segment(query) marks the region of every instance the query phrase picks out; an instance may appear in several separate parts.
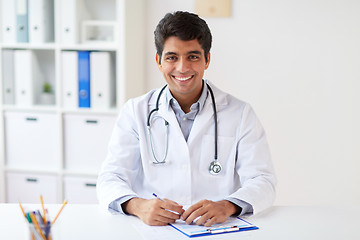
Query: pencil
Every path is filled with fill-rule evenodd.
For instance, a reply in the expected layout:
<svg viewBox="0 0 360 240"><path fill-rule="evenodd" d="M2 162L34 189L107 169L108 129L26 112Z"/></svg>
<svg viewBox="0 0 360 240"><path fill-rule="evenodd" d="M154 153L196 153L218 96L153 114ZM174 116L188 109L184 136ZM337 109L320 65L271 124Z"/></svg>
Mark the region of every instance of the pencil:
<svg viewBox="0 0 360 240"><path fill-rule="evenodd" d="M42 195L40 195L40 199L43 211L43 222L46 223L46 213L45 209Z"/></svg>
<svg viewBox="0 0 360 240"><path fill-rule="evenodd" d="M67 203L66 199L63 203L63 204L61 208L54 219L51 224L54 224L61 212Z"/></svg>
<svg viewBox="0 0 360 240"><path fill-rule="evenodd" d="M30 217L35 226L35 227L37 231L41 236L43 239L43 240L47 240L46 239L37 221L35 216L32 214L30 214Z"/></svg>
<svg viewBox="0 0 360 240"><path fill-rule="evenodd" d="M19 201L19 205L24 216L26 219L26 215L24 210L20 202Z"/></svg>

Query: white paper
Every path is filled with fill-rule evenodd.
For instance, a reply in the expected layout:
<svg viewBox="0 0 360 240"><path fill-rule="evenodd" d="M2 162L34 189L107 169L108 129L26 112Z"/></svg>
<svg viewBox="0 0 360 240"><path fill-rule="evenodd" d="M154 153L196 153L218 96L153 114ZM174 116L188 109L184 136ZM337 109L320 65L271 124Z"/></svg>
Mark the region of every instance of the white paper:
<svg viewBox="0 0 360 240"><path fill-rule="evenodd" d="M200 226L193 223L194 224L186 224L184 221L178 220L173 224L172 225L181 231L189 236L194 236L203 234L207 234L212 231L215 232L226 232L237 231L239 227L240 228L246 228L253 227L255 226L241 219L233 217L230 217L226 222L212 225L211 227Z"/></svg>

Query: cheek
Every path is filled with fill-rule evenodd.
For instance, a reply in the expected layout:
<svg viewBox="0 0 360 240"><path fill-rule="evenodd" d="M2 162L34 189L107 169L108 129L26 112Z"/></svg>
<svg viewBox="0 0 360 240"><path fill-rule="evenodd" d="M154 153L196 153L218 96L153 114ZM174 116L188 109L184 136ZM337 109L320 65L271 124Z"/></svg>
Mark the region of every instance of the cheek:
<svg viewBox="0 0 360 240"><path fill-rule="evenodd" d="M172 71L172 67L167 64L163 64L163 66L162 64L160 68L159 68L161 72L164 72L162 73L167 74L171 72Z"/></svg>

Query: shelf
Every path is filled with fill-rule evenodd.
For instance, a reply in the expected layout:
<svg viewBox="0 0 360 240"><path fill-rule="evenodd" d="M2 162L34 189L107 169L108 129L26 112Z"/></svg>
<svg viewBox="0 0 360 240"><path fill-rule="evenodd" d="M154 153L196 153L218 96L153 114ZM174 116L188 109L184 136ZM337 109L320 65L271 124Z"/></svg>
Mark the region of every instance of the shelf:
<svg viewBox="0 0 360 240"><path fill-rule="evenodd" d="M55 170L43 169L32 169L26 168L10 167L6 166L8 167L5 167L5 171L8 172L24 173L35 174L52 174L56 175L59 174L59 171Z"/></svg>
<svg viewBox="0 0 360 240"><path fill-rule="evenodd" d="M12 105L3 105L2 108L3 111L22 112L40 112L53 113L74 114L80 114L78 115L87 114L92 114L97 115L95 114L104 115L118 115L119 113L119 109L115 108L101 110L97 110L89 108L67 109L62 108L55 106L45 106L37 105L29 107L23 107Z"/></svg>
<svg viewBox="0 0 360 240"><path fill-rule="evenodd" d="M85 44L67 45L62 45L59 47L61 51L62 50L85 51L116 51L117 49L117 48L116 44L103 42L99 42L97 43L89 44Z"/></svg>
<svg viewBox="0 0 360 240"><path fill-rule="evenodd" d="M21 107L13 105L3 105L3 110L5 111L9 111L26 112L42 112L55 113L58 111L56 107L57 106L40 106L42 105L27 107Z"/></svg>
<svg viewBox="0 0 360 240"><path fill-rule="evenodd" d="M105 110L96 110L89 108L91 109L85 109L78 108L80 109L62 109L62 112L65 114L99 114L104 115L102 114L109 115L117 115L119 114L119 110L114 108L113 109Z"/></svg>
<svg viewBox="0 0 360 240"><path fill-rule="evenodd" d="M15 43L7 44L9 43L4 43L0 46L4 49L20 49L37 50L55 50L56 48L56 44L54 43L44 43L40 44L22 43Z"/></svg>
<svg viewBox="0 0 360 240"><path fill-rule="evenodd" d="M26 186L36 186L35 182L22 182L23 189L13 188L9 189L7 175L39 175L39 179L49 177L54 181L50 198L59 203L63 200L67 191L80 192L80 203L85 198L80 191L88 191L81 188L77 191L73 185L64 183L66 178L89 178L96 179L102 160L106 158L107 146L117 117L123 104L129 99L144 94L145 60L137 58L145 52L144 38L145 23L145 0L87 0L83 1L65 0L49 0L54 2L54 12L51 17L54 22L52 26L53 35L50 40L41 38L44 43L15 43L19 35L4 36L4 32L0 32L0 134L0 202L5 202L11 194L17 195L20 191L29 196ZM46 18L40 7L28 9L27 17ZM55 100L41 97L46 83L50 83ZM89 104L79 104L79 96L93 97ZM16 1L0 1L0 11L5 3L15 8ZM0 26L13 23L0 16ZM80 57L79 51L90 51L86 59ZM48 183L38 180L38 186L41 190ZM112 28L111 37L106 37L108 26ZM89 188L89 193L96 195L95 188ZM86 82L86 86L79 89L80 83ZM29 27L29 41L37 42L30 38L31 29ZM32 17L29 9L36 13ZM78 106L91 106L88 108L79 108ZM51 105L41 105L41 103L51 103ZM44 1L32 1L39 4ZM136 82L132 79L136 75Z"/></svg>
<svg viewBox="0 0 360 240"><path fill-rule="evenodd" d="M68 176L72 176L89 177L96 177L98 176L98 172L79 171L65 170L64 171L63 169L62 174Z"/></svg>

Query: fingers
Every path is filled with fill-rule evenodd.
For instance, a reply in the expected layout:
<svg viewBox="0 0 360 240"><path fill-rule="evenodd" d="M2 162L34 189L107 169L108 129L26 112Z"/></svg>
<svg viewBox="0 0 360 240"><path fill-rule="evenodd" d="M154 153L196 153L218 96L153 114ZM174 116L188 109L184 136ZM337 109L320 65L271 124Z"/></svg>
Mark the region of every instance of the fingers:
<svg viewBox="0 0 360 240"><path fill-rule="evenodd" d="M182 214L181 219L184 221L186 221L190 215L191 214L195 211L201 207L202 207L202 201L201 201L199 202L198 202L191 206Z"/></svg>
<svg viewBox="0 0 360 240"><path fill-rule="evenodd" d="M184 210L182 205L180 205L177 203L168 199L164 199L163 203L165 203L162 206L164 209L174 213L178 215L179 216L178 220L182 214L183 214L185 210Z"/></svg>
<svg viewBox="0 0 360 240"><path fill-rule="evenodd" d="M198 225L203 225L208 227L216 223L224 223L231 214L231 211L227 208L229 208L228 201L224 200L223 201L215 202L207 200L202 200L188 208L182 215L181 218L183 220L188 224L194 222Z"/></svg>
<svg viewBox="0 0 360 240"><path fill-rule="evenodd" d="M137 202L137 210L135 215L139 217L143 222L149 225L159 226L166 225L170 223L174 223L178 219L180 219L180 216L184 211L181 205L177 204L177 203L169 200L151 199L142 199Z"/></svg>

